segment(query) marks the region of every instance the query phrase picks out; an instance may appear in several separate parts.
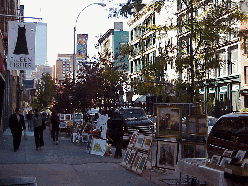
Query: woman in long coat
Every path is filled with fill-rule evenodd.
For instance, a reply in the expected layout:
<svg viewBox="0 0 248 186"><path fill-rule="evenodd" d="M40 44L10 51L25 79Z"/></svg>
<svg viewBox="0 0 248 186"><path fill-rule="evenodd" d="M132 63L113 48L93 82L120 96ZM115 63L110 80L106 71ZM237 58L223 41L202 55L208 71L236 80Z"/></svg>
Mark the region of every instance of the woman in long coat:
<svg viewBox="0 0 248 186"><path fill-rule="evenodd" d="M51 117L52 128L53 142L54 144L58 145L58 141L59 125L60 124L59 117L57 111L53 111Z"/></svg>

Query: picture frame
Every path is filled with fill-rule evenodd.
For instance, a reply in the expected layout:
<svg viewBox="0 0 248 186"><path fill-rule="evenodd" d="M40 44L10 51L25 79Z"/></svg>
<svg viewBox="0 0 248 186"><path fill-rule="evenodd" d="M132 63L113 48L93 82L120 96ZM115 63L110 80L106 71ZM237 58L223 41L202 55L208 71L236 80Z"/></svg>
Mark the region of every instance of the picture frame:
<svg viewBox="0 0 248 186"><path fill-rule="evenodd" d="M210 163L214 165L219 165L220 159L221 161L221 156L215 155L213 155L211 159Z"/></svg>
<svg viewBox="0 0 248 186"><path fill-rule="evenodd" d="M144 153L143 152L142 157L139 162L137 167L136 172L141 175L146 165L147 160L148 158L148 154Z"/></svg>
<svg viewBox="0 0 248 186"><path fill-rule="evenodd" d="M238 158L238 162L242 161L246 154L246 151L242 150L239 150L236 155L235 158Z"/></svg>
<svg viewBox="0 0 248 186"><path fill-rule="evenodd" d="M219 165L224 168L225 166L226 165L231 163L232 159L233 158L227 157L223 157L220 162Z"/></svg>
<svg viewBox="0 0 248 186"><path fill-rule="evenodd" d="M126 166L128 162L129 156L130 158L131 149L129 148L128 147L123 158L122 163L123 166Z"/></svg>
<svg viewBox="0 0 248 186"><path fill-rule="evenodd" d="M134 147L138 149L141 149L144 141L145 136L143 134L139 134L137 137L137 139L135 143Z"/></svg>
<svg viewBox="0 0 248 186"><path fill-rule="evenodd" d="M181 107L167 106L157 106L157 120L156 133L156 137L160 137L173 138L181 139L182 137L181 131L182 129L182 111Z"/></svg>
<svg viewBox="0 0 248 186"><path fill-rule="evenodd" d="M177 161L178 153L178 144L177 142L167 141L158 141L157 144L157 153L156 166L160 168L169 169L175 169Z"/></svg>
<svg viewBox="0 0 248 186"><path fill-rule="evenodd" d="M154 137L150 136L145 136L144 139L142 147L142 150L148 151L151 147L152 143L152 138Z"/></svg>
<svg viewBox="0 0 248 186"><path fill-rule="evenodd" d="M243 163L242 163L241 167L248 170L248 159L244 159Z"/></svg>
<svg viewBox="0 0 248 186"><path fill-rule="evenodd" d="M129 142L128 147L130 148L134 146L136 142L138 136L138 132L136 130L132 135Z"/></svg>
<svg viewBox="0 0 248 186"><path fill-rule="evenodd" d="M100 155L100 156L104 156L106 149L106 140L102 139L99 139L93 138L91 150L91 154Z"/></svg>
<svg viewBox="0 0 248 186"><path fill-rule="evenodd" d="M134 159L133 164L131 169L134 171L136 171L138 166L143 154L139 152L138 151Z"/></svg>
<svg viewBox="0 0 248 186"><path fill-rule="evenodd" d="M137 152L136 150L131 150L129 157L127 161L126 166L127 168L131 169L133 162Z"/></svg>
<svg viewBox="0 0 248 186"><path fill-rule="evenodd" d="M229 150L225 150L223 153L223 156L228 157L232 157L233 151Z"/></svg>
<svg viewBox="0 0 248 186"><path fill-rule="evenodd" d="M195 144L195 158L206 158L206 145L204 144Z"/></svg>
<svg viewBox="0 0 248 186"><path fill-rule="evenodd" d="M189 142L183 142L182 144L181 153L181 157L184 158L195 158L195 143Z"/></svg>
<svg viewBox="0 0 248 186"><path fill-rule="evenodd" d="M186 133L187 135L192 134L196 134L197 132L197 117L195 116L187 116L186 119Z"/></svg>
<svg viewBox="0 0 248 186"><path fill-rule="evenodd" d="M82 133L82 137L81 135L82 139L82 142L88 142L89 138L89 134L87 133Z"/></svg>
<svg viewBox="0 0 248 186"><path fill-rule="evenodd" d="M197 125L197 135L207 136L208 132L207 127L208 129L207 116L208 115L199 115L201 116L197 116L197 123L196 121Z"/></svg>
<svg viewBox="0 0 248 186"><path fill-rule="evenodd" d="M94 138L92 134L90 134L89 137L89 139L87 145L86 150L89 154L91 151L92 143Z"/></svg>

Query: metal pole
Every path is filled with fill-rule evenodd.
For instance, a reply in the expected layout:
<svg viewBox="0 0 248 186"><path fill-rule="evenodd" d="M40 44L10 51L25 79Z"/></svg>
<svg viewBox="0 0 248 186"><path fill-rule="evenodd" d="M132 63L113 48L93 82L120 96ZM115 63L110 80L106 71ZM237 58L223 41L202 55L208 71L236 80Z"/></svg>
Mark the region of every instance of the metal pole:
<svg viewBox="0 0 248 186"><path fill-rule="evenodd" d="M75 53L75 36L76 30L76 26L74 26L74 47L73 60L73 82L75 82L75 60L76 62Z"/></svg>

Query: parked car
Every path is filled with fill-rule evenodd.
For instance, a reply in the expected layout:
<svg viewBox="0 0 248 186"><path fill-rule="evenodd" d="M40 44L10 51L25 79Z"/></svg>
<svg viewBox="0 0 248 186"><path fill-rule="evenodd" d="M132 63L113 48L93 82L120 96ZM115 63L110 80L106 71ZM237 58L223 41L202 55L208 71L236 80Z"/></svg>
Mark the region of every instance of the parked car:
<svg viewBox="0 0 248 186"><path fill-rule="evenodd" d="M74 121L75 123L82 122L83 122L83 114L81 113L75 113L75 117Z"/></svg>
<svg viewBox="0 0 248 186"><path fill-rule="evenodd" d="M125 118L128 128L128 135L123 136L124 145L126 145L128 144L132 134L133 134L133 132L137 130L141 133L145 135L152 135L153 131L154 133L155 124L150 120L148 118L145 112L142 108L138 107L132 107L128 108L121 108L120 110L120 114Z"/></svg>
<svg viewBox="0 0 248 186"><path fill-rule="evenodd" d="M208 116L207 120L208 118L208 135L210 133L212 128L217 121L218 119L214 117L210 116Z"/></svg>
<svg viewBox="0 0 248 186"><path fill-rule="evenodd" d="M223 155L224 150L229 150L234 151L235 154L238 150L248 150L248 113L233 113L231 114L223 115L223 116L219 118L212 128L207 140L207 149L208 157L210 158L214 155Z"/></svg>

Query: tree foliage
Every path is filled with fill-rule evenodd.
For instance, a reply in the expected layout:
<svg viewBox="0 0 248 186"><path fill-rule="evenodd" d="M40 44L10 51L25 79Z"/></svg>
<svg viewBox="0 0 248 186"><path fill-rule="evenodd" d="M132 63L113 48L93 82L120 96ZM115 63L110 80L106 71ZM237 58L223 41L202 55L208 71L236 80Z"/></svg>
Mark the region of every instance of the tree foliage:
<svg viewBox="0 0 248 186"><path fill-rule="evenodd" d="M52 78L49 73L43 73L41 79L38 80L36 84L36 95L34 99L31 103L31 106L35 109L37 108L41 110L44 110L50 106L53 100L53 98L56 93L56 88L55 83L52 79Z"/></svg>
<svg viewBox="0 0 248 186"><path fill-rule="evenodd" d="M203 87L207 74L213 70L221 67L222 64L227 62L220 59L219 55L222 51L220 50L223 45L220 40L226 39L226 44L230 43L227 38L245 35L246 33L238 28L236 24L247 20L247 16L239 10L238 4L231 0L223 1L219 4L215 3L209 3L209 1L193 0L180 0L177 4L184 6L184 10L177 14L177 25L153 25L148 27L149 30L155 32L160 38L160 31L166 34L171 30L177 30L179 34L177 45L167 44L159 51L159 55L154 63L149 63L139 72L141 78L136 79L132 82L135 93L144 94L148 93L157 95L162 94L171 94L166 91L168 84L166 84L166 76L164 80L158 81L159 77L163 77L163 72L166 72L167 68L167 64L175 63L177 73L179 74L186 73L186 81L183 82L180 77L170 89L177 92L176 94L180 99L181 101L192 102L199 100L198 95L199 90ZM147 11L154 10L159 13L164 6L165 0L160 0L148 6ZM132 51L131 46L125 46L122 53L128 53L132 56ZM200 8L203 8L204 12L199 12ZM175 52L175 47L177 50L177 55L173 55ZM164 85L164 89L160 88Z"/></svg>

